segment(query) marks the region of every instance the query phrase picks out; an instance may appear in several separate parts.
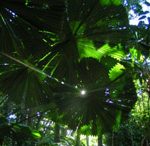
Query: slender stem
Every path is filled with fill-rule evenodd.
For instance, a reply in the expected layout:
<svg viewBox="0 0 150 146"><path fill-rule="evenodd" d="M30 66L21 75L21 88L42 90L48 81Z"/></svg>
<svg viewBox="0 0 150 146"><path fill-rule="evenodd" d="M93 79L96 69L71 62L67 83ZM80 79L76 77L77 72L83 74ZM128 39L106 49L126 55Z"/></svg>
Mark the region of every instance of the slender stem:
<svg viewBox="0 0 150 146"><path fill-rule="evenodd" d="M6 96L1 100L0 105L1 105L9 98Z"/></svg>

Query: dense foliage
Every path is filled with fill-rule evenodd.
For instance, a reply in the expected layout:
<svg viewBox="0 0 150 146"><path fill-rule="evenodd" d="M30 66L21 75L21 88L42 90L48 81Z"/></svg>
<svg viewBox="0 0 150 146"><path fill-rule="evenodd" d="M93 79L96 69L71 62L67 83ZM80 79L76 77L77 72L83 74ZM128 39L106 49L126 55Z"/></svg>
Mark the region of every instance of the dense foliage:
<svg viewBox="0 0 150 146"><path fill-rule="evenodd" d="M133 3L129 1L122 2L121 0L58 0L52 1L46 0L42 1L32 0L6 0L0 2L0 114L0 144L3 145L59 145L61 142L65 145L84 145L80 141L80 134L89 135L97 135L99 138L99 145L102 145L102 135L120 135L125 139L117 139L119 146L126 141L126 129L131 141L132 145L139 145L134 143L135 139L131 135L134 133L137 137L136 129L144 125L139 133L141 136L140 142L149 142L149 134L145 133L145 128L148 128L149 119L149 94L150 90L149 63L150 32L149 28L150 18L146 15L150 12L144 12L138 3ZM133 26L129 24L130 17L128 12L131 8L140 16L138 26ZM142 116L138 117L138 110L137 102L141 104L140 97L145 104L144 99L147 98L148 106L143 106ZM67 136L67 129L73 129L72 136ZM144 24L145 17L148 20L149 24ZM127 123L119 129L120 124ZM71 137L76 134L76 140ZM146 0L145 5L150 5ZM144 120L146 110L146 121ZM108 145L109 141L105 136ZM131 117L131 109L133 113ZM132 129L132 133L128 132ZM126 120L130 117L129 121Z"/></svg>

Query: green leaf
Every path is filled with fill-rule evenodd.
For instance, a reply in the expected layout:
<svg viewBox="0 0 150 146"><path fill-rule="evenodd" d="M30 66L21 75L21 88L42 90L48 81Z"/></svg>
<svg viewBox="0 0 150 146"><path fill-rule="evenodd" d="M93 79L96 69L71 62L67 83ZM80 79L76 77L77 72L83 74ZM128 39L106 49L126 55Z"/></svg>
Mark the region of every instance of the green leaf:
<svg viewBox="0 0 150 146"><path fill-rule="evenodd" d="M121 5L122 1L120 0L113 0L112 3L117 6L120 5Z"/></svg>
<svg viewBox="0 0 150 146"><path fill-rule="evenodd" d="M109 44L107 44L103 45L100 49L99 47L98 51L100 54L100 58L98 59L100 59L104 56L109 56L115 59L120 61L125 55L124 50L123 52L122 47L119 43L118 45L114 47L110 47Z"/></svg>
<svg viewBox="0 0 150 146"><path fill-rule="evenodd" d="M131 48L130 50L131 58L133 62L138 59L138 52L135 48Z"/></svg>
<svg viewBox="0 0 150 146"><path fill-rule="evenodd" d="M101 5L105 5L103 6L108 5L117 5L115 6L121 5L121 2L123 1L119 0L100 0Z"/></svg>
<svg viewBox="0 0 150 146"><path fill-rule="evenodd" d="M90 135L91 133L91 129L90 125L85 125L81 127L80 130L81 133L86 135Z"/></svg>
<svg viewBox="0 0 150 146"><path fill-rule="evenodd" d="M94 45L93 41L91 40L85 39L81 39L79 40L77 46L78 44L78 48L81 60L83 58L90 58L88 57L94 58L99 60L100 56L100 53L97 51L95 46Z"/></svg>
<svg viewBox="0 0 150 146"><path fill-rule="evenodd" d="M111 1L109 0L100 0L101 5L110 5L111 3Z"/></svg>
<svg viewBox="0 0 150 146"><path fill-rule="evenodd" d="M121 115L122 117L121 111L117 111L116 116L116 120L114 125L113 128L114 131L118 130L119 127L121 123Z"/></svg>
<svg viewBox="0 0 150 146"><path fill-rule="evenodd" d="M123 72L124 69L125 71L125 67L119 63L118 63L112 68L111 69L109 72L109 77L111 81L115 80L116 78L120 76Z"/></svg>
<svg viewBox="0 0 150 146"><path fill-rule="evenodd" d="M111 54L109 54L109 56L119 61L125 56L124 52L120 50L116 50L116 51L111 52Z"/></svg>
<svg viewBox="0 0 150 146"><path fill-rule="evenodd" d="M85 25L83 23L80 27L80 23L82 22L78 21L72 21L74 22L70 22L70 27L72 31L73 34L75 34L77 30L77 35L82 35L84 33L85 29Z"/></svg>
<svg viewBox="0 0 150 146"><path fill-rule="evenodd" d="M17 133L21 132L22 129L21 128L19 125L13 125L12 130Z"/></svg>
<svg viewBox="0 0 150 146"><path fill-rule="evenodd" d="M34 130L33 129L32 134L33 138L39 139L40 137L41 139L41 135L38 131Z"/></svg>
<svg viewBox="0 0 150 146"><path fill-rule="evenodd" d="M115 59L120 61L125 55L124 51L122 49L121 45L118 45L114 47L110 47L109 44L105 44L97 50L97 49L94 44L92 40L84 39L79 39L78 42L78 48L81 60L83 58L89 58L89 57L99 60L103 57L105 56L109 56Z"/></svg>
<svg viewBox="0 0 150 146"><path fill-rule="evenodd" d="M100 59L104 56L109 54L112 50L112 48L108 45L110 44L104 44L103 46L98 49L98 51L100 54Z"/></svg>

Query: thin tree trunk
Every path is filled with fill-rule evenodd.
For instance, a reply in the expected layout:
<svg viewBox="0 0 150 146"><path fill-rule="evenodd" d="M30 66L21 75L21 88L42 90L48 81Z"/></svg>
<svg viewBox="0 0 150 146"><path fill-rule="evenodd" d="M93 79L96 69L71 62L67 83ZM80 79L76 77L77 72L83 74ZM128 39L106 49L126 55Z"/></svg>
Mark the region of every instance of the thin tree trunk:
<svg viewBox="0 0 150 146"><path fill-rule="evenodd" d="M112 146L112 134L110 133L108 133L105 135L106 139L106 146Z"/></svg>
<svg viewBox="0 0 150 146"><path fill-rule="evenodd" d="M112 133L112 146L115 146L115 133Z"/></svg>
<svg viewBox="0 0 150 146"><path fill-rule="evenodd" d="M90 146L89 143L89 136L86 136L86 145L89 146Z"/></svg>
<svg viewBox="0 0 150 146"><path fill-rule="evenodd" d="M77 130L76 142L75 146L80 146L80 132L81 131Z"/></svg>
<svg viewBox="0 0 150 146"><path fill-rule="evenodd" d="M59 143L60 141L60 128L59 124L55 123L54 134L54 141L55 143Z"/></svg>
<svg viewBox="0 0 150 146"><path fill-rule="evenodd" d="M62 137L66 137L67 133L67 129L63 127L60 127L61 135Z"/></svg>
<svg viewBox="0 0 150 146"><path fill-rule="evenodd" d="M147 138L144 137L141 142L141 146L149 146L149 141L145 139Z"/></svg>
<svg viewBox="0 0 150 146"><path fill-rule="evenodd" d="M102 134L101 132L98 136L98 146L102 146L103 144L102 138Z"/></svg>

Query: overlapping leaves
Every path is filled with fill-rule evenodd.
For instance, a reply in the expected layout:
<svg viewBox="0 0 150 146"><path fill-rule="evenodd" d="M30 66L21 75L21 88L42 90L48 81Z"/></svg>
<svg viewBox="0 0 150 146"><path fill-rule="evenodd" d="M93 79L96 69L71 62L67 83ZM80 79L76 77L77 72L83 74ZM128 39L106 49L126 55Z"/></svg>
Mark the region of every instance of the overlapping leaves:
<svg viewBox="0 0 150 146"><path fill-rule="evenodd" d="M28 126L16 123L10 122L2 115L0 115L0 131L1 129L0 138L0 144L4 144L3 143L5 140L5 138L10 138L14 141L18 142L18 144L22 144L23 140L24 141L30 140L29 139L33 141L41 138L41 133L40 135L39 131L34 130L29 127Z"/></svg>
<svg viewBox="0 0 150 146"><path fill-rule="evenodd" d="M10 99L19 103L23 100L26 104L31 103L32 106L40 100L44 100L53 96L51 102L55 103L60 113L63 114L64 121L73 128L87 124L92 125L93 129L101 125L103 132L111 129L116 120L116 116L119 111L126 111L126 116L131 108L135 101L134 99L129 105L126 99L122 99L128 93L128 98L133 96L132 90L135 91L131 80L127 80L127 76L118 79L115 83L109 81L115 79L122 73L120 68L118 69L117 63L125 54L120 44L124 45L129 38L128 25L128 18L124 7L120 5L120 1L107 1L107 2L96 0L79 1L73 0L69 1L67 0L47 1L43 2L31 0L30 2L17 1L13 1L8 0L4 2L1 2L0 11L1 16L0 19L1 38L1 58L4 62L0 66L5 69L6 58L10 61L8 67L11 69L6 72L1 68L0 81L0 87L3 92L8 95ZM39 71L29 67L30 65L35 67L49 76L43 78L38 77ZM85 88L88 92L87 95L82 97L79 93L81 88ZM13 59L7 55L2 55L4 52L14 57L13 63L9 60ZM17 68L18 62L21 65L26 66ZM131 86L130 90L126 90L129 83ZM50 80L52 76L55 80L54 81ZM52 94L46 91L52 91ZM56 84L57 80L60 85ZM113 62L109 62L109 60L113 60ZM121 99L121 102L117 100ZM108 75L110 69L110 74Z"/></svg>

